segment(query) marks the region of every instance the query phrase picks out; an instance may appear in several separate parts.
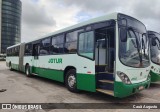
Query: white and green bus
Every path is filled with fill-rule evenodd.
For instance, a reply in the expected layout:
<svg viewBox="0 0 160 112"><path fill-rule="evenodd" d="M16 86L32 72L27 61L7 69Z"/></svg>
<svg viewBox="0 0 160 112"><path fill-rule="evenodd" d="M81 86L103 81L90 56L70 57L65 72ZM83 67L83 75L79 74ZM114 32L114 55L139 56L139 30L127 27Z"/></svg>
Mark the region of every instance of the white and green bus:
<svg viewBox="0 0 160 112"><path fill-rule="evenodd" d="M155 82L160 81L160 34L156 32L152 31L148 31L148 37L150 41L150 53L151 57L150 55L151 59L151 68L150 72L151 78L151 82Z"/></svg>
<svg viewBox="0 0 160 112"><path fill-rule="evenodd" d="M35 75L46 78L65 83L68 89L73 92L78 92L79 90L83 90L87 91L94 92L98 91L115 97L125 97L138 92L149 87L150 83L150 79L149 75L150 69L149 49L147 45L148 44L148 39L146 28L144 24L136 19L132 17L122 14L118 13L114 13L109 15L100 17L83 22L78 24L55 32L35 40L28 42L12 46L7 48L7 57L6 61L8 68L17 70L25 72L27 76ZM143 51L146 51L145 56L143 56ZM143 39L144 44L141 43ZM145 47L142 46L146 45Z"/></svg>

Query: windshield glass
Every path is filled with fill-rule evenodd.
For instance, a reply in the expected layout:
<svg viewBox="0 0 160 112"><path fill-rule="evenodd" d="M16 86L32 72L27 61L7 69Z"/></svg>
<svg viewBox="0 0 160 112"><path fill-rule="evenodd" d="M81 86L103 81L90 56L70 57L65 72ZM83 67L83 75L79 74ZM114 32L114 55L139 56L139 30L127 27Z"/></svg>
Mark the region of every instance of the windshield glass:
<svg viewBox="0 0 160 112"><path fill-rule="evenodd" d="M148 33L149 35L148 36L150 40L150 47L151 57L151 61L156 64L160 65L160 44L158 40L160 40L160 34L154 32L150 32ZM154 40L156 44L154 46L153 42Z"/></svg>
<svg viewBox="0 0 160 112"><path fill-rule="evenodd" d="M148 38L146 34L146 29L144 25L139 21L131 17L123 15L119 15L118 17L119 31L120 35L118 36L120 37L119 42L119 57L121 62L126 65L132 67L137 67L141 68L149 66L150 62L149 64L149 42ZM124 41L122 36L126 36L126 40ZM125 33L124 30L125 28L126 30L126 35L120 33Z"/></svg>

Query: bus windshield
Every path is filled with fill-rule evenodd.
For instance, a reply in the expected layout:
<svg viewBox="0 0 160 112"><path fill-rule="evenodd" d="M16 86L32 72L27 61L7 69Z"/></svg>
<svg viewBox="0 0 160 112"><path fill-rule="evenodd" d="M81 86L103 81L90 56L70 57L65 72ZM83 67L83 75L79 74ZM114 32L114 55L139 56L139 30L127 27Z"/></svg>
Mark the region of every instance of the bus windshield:
<svg viewBox="0 0 160 112"><path fill-rule="evenodd" d="M149 32L149 36L148 34L150 41L151 45L150 43L151 58L151 61L156 64L160 65L160 34L154 32L150 33ZM155 45L154 43L155 41Z"/></svg>
<svg viewBox="0 0 160 112"><path fill-rule="evenodd" d="M120 31L119 40L119 56L120 60L123 64L128 66L133 67L141 68L148 67L150 63L149 62L149 41L147 35L145 26L139 21L135 19L128 16L123 15L119 15L118 21L119 27L119 33ZM122 34L121 33L126 33L126 35ZM123 39L126 38L126 40ZM125 28L125 32L124 31Z"/></svg>

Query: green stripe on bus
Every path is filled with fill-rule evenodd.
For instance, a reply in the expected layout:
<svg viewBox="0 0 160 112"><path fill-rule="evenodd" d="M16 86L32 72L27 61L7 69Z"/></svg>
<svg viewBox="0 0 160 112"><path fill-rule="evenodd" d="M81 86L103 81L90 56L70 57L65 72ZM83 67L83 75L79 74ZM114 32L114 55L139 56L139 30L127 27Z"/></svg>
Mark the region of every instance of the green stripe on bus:
<svg viewBox="0 0 160 112"><path fill-rule="evenodd" d="M12 69L19 70L19 65L17 64L12 64L11 62L11 65Z"/></svg>
<svg viewBox="0 0 160 112"><path fill-rule="evenodd" d="M63 71L50 69L39 68L37 67L31 67L33 68L32 72L37 74L38 76L50 79L61 82L64 82L64 76Z"/></svg>
<svg viewBox="0 0 160 112"><path fill-rule="evenodd" d="M96 92L96 88L95 75L93 74L87 74L77 73L77 89L82 90L84 90L92 92ZM48 69L35 67L31 67L32 71L31 69L32 73L36 73L38 76L53 80L61 82L64 82L64 72L59 70ZM12 64L13 69L19 70L18 69L18 65L14 64Z"/></svg>
<svg viewBox="0 0 160 112"><path fill-rule="evenodd" d="M160 74L156 73L151 70L150 72L151 78L151 82L155 82L160 81Z"/></svg>
<svg viewBox="0 0 160 112"><path fill-rule="evenodd" d="M92 92L96 92L96 86L95 75L93 74L87 74L77 73L77 89L82 90L84 90Z"/></svg>
<svg viewBox="0 0 160 112"><path fill-rule="evenodd" d="M140 91L139 88L141 86L145 87L143 88L145 89L149 87L150 85L150 80L151 79L147 80L146 81L134 84L124 84L123 82L119 82L115 81L114 86L114 96L117 97L121 98L129 96L136 93Z"/></svg>
<svg viewBox="0 0 160 112"><path fill-rule="evenodd" d="M96 92L95 76L96 75L90 74L83 74L77 73L77 89L82 90L84 90L92 92ZM54 80L62 82L64 82L64 75L63 71L48 69L46 69L35 67L32 68L36 71L33 71L38 74L38 76Z"/></svg>

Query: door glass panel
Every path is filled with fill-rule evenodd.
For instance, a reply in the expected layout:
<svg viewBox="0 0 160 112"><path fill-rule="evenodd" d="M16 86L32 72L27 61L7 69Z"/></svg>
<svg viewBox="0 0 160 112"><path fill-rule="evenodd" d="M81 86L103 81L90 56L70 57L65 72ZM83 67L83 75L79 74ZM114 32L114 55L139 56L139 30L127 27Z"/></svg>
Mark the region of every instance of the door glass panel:
<svg viewBox="0 0 160 112"><path fill-rule="evenodd" d="M114 46L114 28L110 27L112 28L105 27L105 28L96 29L95 32L95 39L96 43L95 50L95 64L100 67L97 68L99 68L97 72L107 72L105 71L113 72L114 64L114 49L115 51Z"/></svg>
<svg viewBox="0 0 160 112"><path fill-rule="evenodd" d="M88 32L82 33L79 35L79 45L78 49L79 47L78 51L79 55L92 59L93 59L93 55L94 45L94 32L92 31Z"/></svg>
<svg viewBox="0 0 160 112"><path fill-rule="evenodd" d="M96 51L95 55L96 61L96 65L99 65L97 64L101 65L105 65L107 63L106 60L107 62L106 58L107 56L106 52L107 44L106 35L105 34L101 34L97 32L96 33L96 38L97 36L96 43Z"/></svg>

